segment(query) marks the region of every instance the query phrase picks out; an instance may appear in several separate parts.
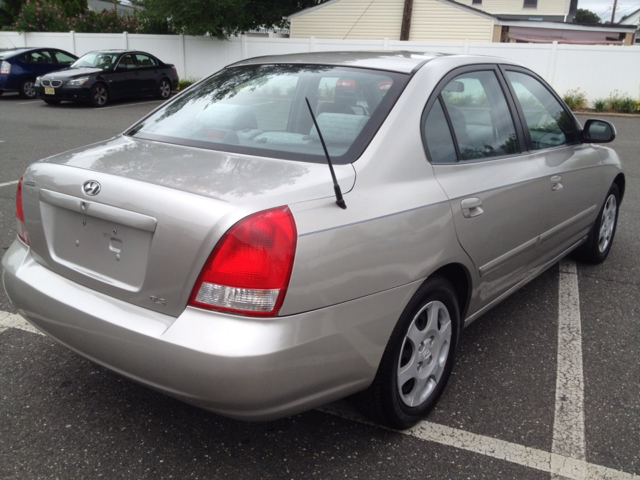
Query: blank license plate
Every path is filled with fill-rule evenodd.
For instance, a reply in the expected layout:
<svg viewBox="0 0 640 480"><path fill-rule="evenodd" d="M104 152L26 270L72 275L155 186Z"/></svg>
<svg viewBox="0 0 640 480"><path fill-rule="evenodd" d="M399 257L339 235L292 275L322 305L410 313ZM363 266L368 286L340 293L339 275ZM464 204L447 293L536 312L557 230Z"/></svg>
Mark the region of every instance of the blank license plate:
<svg viewBox="0 0 640 480"><path fill-rule="evenodd" d="M55 88L49 87L45 87L44 90L46 95L55 95Z"/></svg>

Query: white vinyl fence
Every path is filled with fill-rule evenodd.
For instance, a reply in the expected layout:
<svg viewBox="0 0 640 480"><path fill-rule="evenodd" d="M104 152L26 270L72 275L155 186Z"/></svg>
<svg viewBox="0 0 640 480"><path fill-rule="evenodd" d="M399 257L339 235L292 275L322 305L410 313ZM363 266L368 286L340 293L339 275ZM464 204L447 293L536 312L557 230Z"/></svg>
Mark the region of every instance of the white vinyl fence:
<svg viewBox="0 0 640 480"><path fill-rule="evenodd" d="M606 98L616 90L620 96L626 94L636 99L640 99L640 46L603 46L579 45L490 43L462 42L414 42L385 40L331 40L311 38L297 39L241 36L222 41L209 37L196 37L180 35L108 34L0 32L0 48L17 47L56 47L80 55L92 50L122 48L134 49L152 53L165 62L174 64L181 78L193 77L200 78L207 76L229 64L243 59L257 56L315 51L370 50L402 50L428 52L488 55L516 60L540 74L562 95L569 90L580 88L586 94L588 99Z"/></svg>

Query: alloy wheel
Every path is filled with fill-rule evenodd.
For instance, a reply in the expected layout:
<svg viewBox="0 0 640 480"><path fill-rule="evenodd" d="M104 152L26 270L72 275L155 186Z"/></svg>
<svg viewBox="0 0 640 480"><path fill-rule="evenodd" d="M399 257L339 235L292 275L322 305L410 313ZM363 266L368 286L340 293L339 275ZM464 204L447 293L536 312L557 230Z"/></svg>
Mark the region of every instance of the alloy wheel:
<svg viewBox="0 0 640 480"><path fill-rule="evenodd" d="M605 203L602 214L602 219L598 239L598 248L601 253L605 252L609 245L612 238L615 226L617 209L617 204L616 197L612 194L608 196L608 197Z"/></svg>

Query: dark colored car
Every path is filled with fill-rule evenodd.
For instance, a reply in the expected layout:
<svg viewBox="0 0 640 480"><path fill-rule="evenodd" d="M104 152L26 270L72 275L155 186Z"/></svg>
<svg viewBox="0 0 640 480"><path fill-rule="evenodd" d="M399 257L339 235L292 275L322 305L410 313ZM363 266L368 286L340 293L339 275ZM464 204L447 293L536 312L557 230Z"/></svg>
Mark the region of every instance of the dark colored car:
<svg viewBox="0 0 640 480"><path fill-rule="evenodd" d="M160 99L167 99L179 80L176 69L173 65L164 63L157 58L145 52L126 50L104 50L87 53L66 69L37 78L34 87L38 97L42 99L48 104L56 105L63 101L86 101L96 108L104 106L112 99L148 95L154 95Z"/></svg>
<svg viewBox="0 0 640 480"><path fill-rule="evenodd" d="M13 49L0 49L0 95L6 91L16 91L24 98L35 98L36 94L33 88L36 78L45 74L68 67L77 60L77 56L63 50L51 48L17 48Z"/></svg>

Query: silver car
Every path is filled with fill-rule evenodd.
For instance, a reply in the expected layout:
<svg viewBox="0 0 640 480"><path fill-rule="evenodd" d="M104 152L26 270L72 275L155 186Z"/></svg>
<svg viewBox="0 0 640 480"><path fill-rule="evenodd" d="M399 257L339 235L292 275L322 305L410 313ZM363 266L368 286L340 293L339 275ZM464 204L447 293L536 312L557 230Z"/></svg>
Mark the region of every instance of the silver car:
<svg viewBox="0 0 640 480"><path fill-rule="evenodd" d="M38 329L92 361L175 398L238 420L269 420L293 414L357 393L366 411L385 426L405 429L422 419L436 403L450 375L463 328L567 254L592 263L602 262L610 251L626 180L615 151L598 145L615 139L615 127L604 120L590 120L582 127L552 89L539 76L516 63L499 58L394 52L366 53L336 52L255 58L236 63L188 88L117 137L36 162L27 169L18 185L16 207L18 237L2 259L4 288L18 310Z"/></svg>

